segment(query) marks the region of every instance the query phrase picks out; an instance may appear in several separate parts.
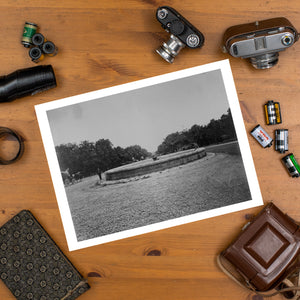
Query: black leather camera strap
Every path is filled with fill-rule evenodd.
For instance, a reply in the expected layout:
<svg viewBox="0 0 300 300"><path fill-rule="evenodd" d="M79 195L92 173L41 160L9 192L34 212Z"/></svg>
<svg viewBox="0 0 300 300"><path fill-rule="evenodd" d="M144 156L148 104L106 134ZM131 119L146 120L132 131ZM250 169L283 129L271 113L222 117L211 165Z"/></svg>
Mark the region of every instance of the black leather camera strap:
<svg viewBox="0 0 300 300"><path fill-rule="evenodd" d="M19 145L19 148L16 154L13 158L8 160L7 159L3 159L0 155L0 165L7 165L16 162L22 155L24 151L24 146L23 139L18 133L11 129L5 127L1 127L0 125L0 138L3 136L7 136L5 135L11 136L16 139Z"/></svg>

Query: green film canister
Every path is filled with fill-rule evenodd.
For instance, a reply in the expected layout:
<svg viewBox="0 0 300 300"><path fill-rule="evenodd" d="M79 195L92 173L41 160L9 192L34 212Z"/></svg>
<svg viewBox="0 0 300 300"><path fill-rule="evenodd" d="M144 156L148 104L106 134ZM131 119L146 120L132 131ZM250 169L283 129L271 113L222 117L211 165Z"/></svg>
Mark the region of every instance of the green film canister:
<svg viewBox="0 0 300 300"><path fill-rule="evenodd" d="M24 47L29 48L32 44L32 38L35 33L36 33L37 29L37 24L29 22L25 22L24 29L23 28L23 33L22 37L21 42L24 46Z"/></svg>

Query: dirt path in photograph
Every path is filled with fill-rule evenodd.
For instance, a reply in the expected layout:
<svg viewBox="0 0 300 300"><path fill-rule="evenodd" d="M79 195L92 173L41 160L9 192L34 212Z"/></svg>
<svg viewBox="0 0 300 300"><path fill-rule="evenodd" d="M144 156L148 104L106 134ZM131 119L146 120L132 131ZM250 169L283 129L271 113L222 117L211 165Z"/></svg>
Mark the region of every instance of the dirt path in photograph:
<svg viewBox="0 0 300 300"><path fill-rule="evenodd" d="M240 156L221 153L209 153L206 157L188 164L151 174L146 178L125 183L103 186L97 185L98 178L94 176L86 179L82 182L71 186L66 189L77 237L79 241L151 224L188 215L207 210L241 202L251 198L242 163Z"/></svg>

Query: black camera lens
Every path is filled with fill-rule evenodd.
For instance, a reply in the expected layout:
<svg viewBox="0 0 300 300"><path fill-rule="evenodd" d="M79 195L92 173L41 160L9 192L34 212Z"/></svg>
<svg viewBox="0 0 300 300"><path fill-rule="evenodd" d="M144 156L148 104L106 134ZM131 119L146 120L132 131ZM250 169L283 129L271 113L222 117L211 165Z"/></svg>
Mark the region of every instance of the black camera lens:
<svg viewBox="0 0 300 300"><path fill-rule="evenodd" d="M56 87L56 80L55 75L53 69L51 65L42 65L34 67L23 69L18 70L5 76L0 76L0 102L8 102L18 98L24 97L29 95L33 95L40 92Z"/></svg>

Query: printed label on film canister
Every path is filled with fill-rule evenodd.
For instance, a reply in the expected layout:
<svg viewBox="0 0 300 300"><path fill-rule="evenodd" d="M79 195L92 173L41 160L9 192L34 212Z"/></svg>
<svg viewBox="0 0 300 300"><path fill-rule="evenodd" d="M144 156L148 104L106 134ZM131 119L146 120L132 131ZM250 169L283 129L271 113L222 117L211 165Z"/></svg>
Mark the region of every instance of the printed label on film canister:
<svg viewBox="0 0 300 300"><path fill-rule="evenodd" d="M251 131L251 135L260 143L263 148L270 147L272 144L273 140L260 125L258 125Z"/></svg>

